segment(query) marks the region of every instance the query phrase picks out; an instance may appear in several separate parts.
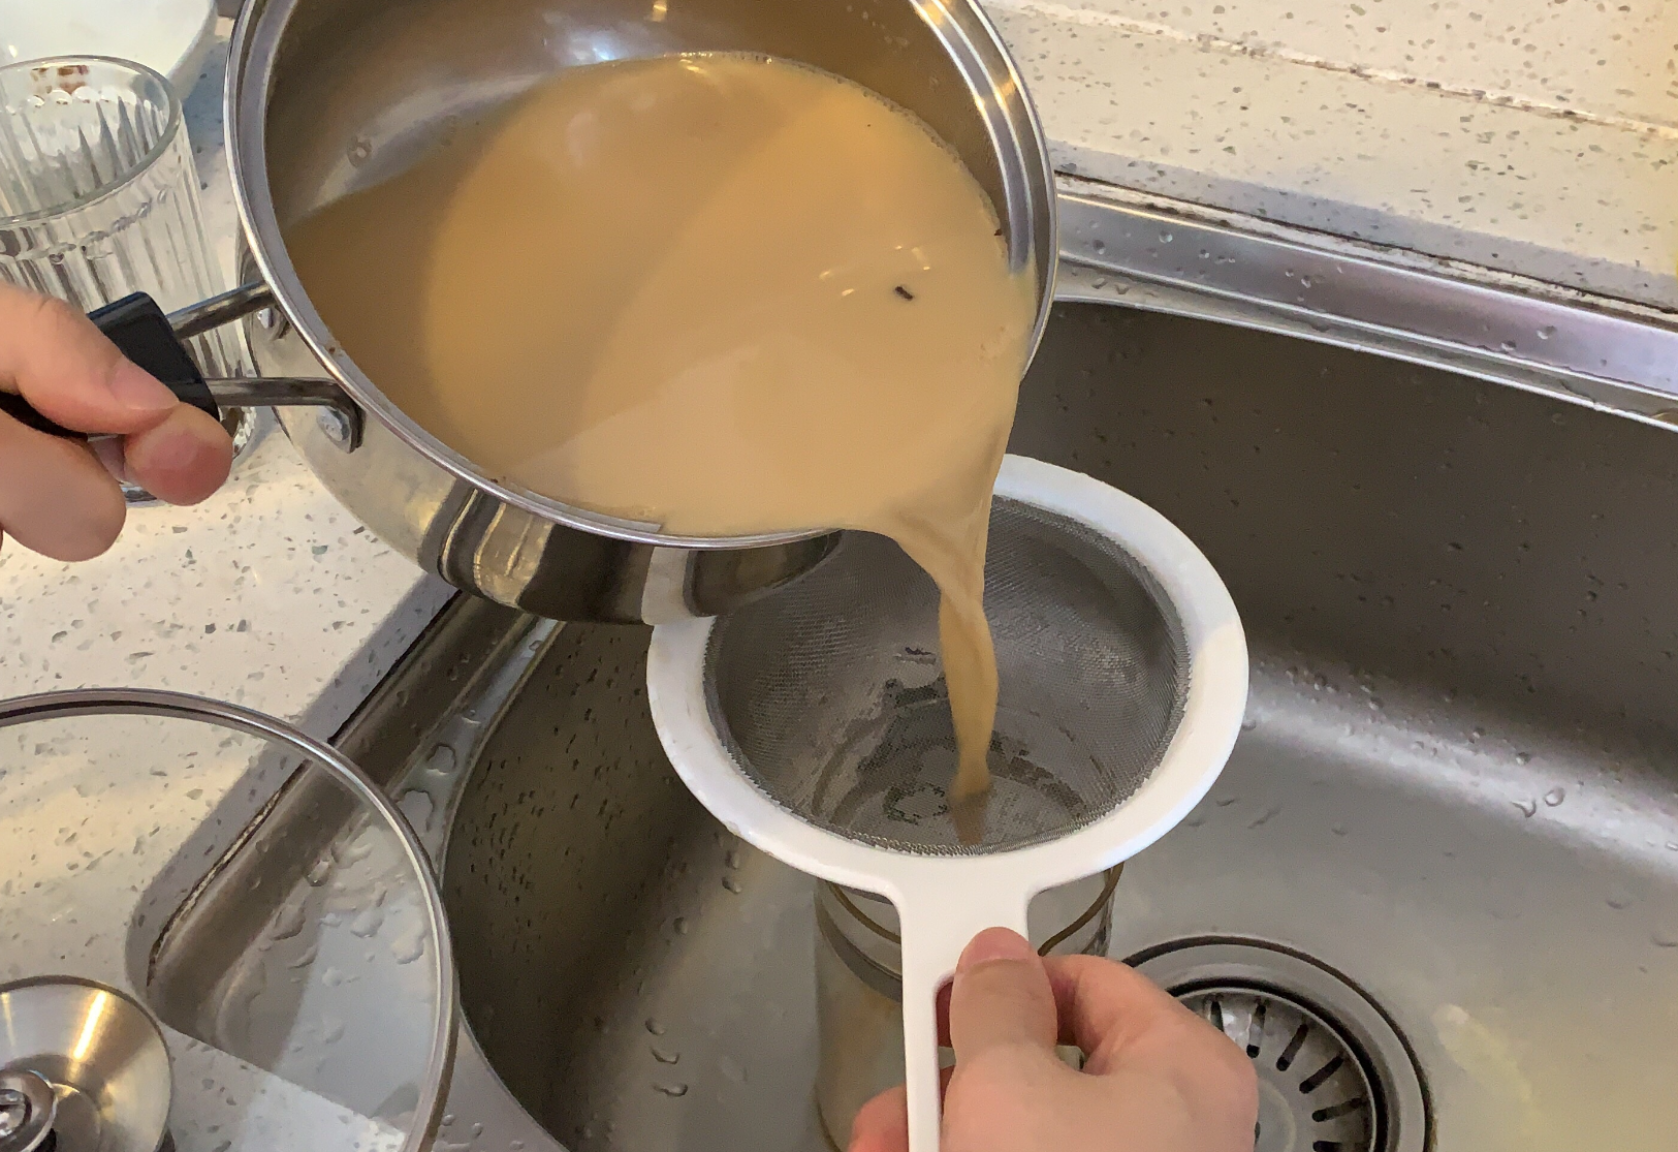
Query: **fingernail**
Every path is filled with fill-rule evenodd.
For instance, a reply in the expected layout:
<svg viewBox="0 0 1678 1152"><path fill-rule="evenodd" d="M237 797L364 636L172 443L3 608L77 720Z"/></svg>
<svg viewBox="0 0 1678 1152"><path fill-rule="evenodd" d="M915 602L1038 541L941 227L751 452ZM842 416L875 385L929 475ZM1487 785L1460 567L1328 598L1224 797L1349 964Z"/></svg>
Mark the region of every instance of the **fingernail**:
<svg viewBox="0 0 1678 1152"><path fill-rule="evenodd" d="M123 359L113 371L108 383L109 391L119 403L132 410L145 411L159 411L172 408L179 402L172 392L153 376L129 360Z"/></svg>
<svg viewBox="0 0 1678 1152"><path fill-rule="evenodd" d="M90 445L96 457L112 477L120 482L130 482L122 438L113 436L91 440Z"/></svg>
<svg viewBox="0 0 1678 1152"><path fill-rule="evenodd" d="M979 933L968 945L958 961L957 971L961 972L980 964L991 961L1004 960L1019 962L1034 958L1036 954L1029 942L1015 932L1000 928L992 928Z"/></svg>

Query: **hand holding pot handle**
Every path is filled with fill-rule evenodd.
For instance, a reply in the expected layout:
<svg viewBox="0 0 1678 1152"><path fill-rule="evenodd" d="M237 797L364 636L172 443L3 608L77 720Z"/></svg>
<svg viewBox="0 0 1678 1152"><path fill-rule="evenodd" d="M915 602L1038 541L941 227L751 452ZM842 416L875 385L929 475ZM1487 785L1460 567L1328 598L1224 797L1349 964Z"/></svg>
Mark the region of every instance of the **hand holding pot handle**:
<svg viewBox="0 0 1678 1152"><path fill-rule="evenodd" d="M307 403L335 410L322 420L330 439L343 451L354 451L361 438L362 413L333 380L284 378L205 379L180 341L272 302L261 285L245 286L168 318L150 297L138 293L84 316L67 303L0 283L0 534L57 560L83 560L100 554L114 541L125 519L125 500L115 480L133 481L167 503L194 504L218 488L230 470L231 442L218 421L223 408Z"/></svg>
<svg viewBox="0 0 1678 1152"><path fill-rule="evenodd" d="M147 293L133 294L87 314L97 327L128 359L165 385L179 400L220 421L224 407L311 406L333 410L330 436L345 452L359 447L365 422L361 411L333 380L322 378L269 377L205 379L181 341L271 304L273 299L262 284L246 285L169 317ZM89 435L66 427L43 415L20 394L0 390L0 412L35 430L66 439L85 440Z"/></svg>
<svg viewBox="0 0 1678 1152"><path fill-rule="evenodd" d="M79 311L65 303L0 284L0 391L7 409L35 419L25 421L0 414L0 533L35 551L59 560L87 560L108 548L122 527L127 507L117 479L134 481L161 499L178 504L197 503L219 487L228 474L233 447L225 429L127 357ZM75 439L41 434L42 423L59 430L76 428Z"/></svg>
<svg viewBox="0 0 1678 1152"><path fill-rule="evenodd" d="M128 359L167 387L179 400L219 420L221 412L202 374L175 336L167 317L149 294L135 293L87 314L97 327ZM0 411L34 430L69 439L86 440L87 434L64 427L39 412L22 394L0 391Z"/></svg>

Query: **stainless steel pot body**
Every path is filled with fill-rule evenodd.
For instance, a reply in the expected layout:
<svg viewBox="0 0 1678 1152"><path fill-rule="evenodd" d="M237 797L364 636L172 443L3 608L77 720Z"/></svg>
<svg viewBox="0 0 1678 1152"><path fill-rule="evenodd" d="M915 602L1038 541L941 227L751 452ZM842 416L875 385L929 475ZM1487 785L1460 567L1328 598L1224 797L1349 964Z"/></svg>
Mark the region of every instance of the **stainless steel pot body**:
<svg viewBox="0 0 1678 1152"><path fill-rule="evenodd" d="M336 344L295 277L281 229L337 198L400 170L433 144L461 115L504 101L561 69L608 60L687 51L753 51L797 60L855 80L917 114L960 155L998 207L1015 265L1034 269L1041 299L1034 348L1052 296L1056 241L1053 183L1039 124L1012 63L990 24L972 0L251 0L235 26L225 94L228 154L248 248L249 279L265 281L277 306L246 319L246 336L263 374L298 377L327 372L365 414L350 452L342 423L307 409L280 410L287 433L332 493L387 543L456 586L541 615L565 619L656 622L721 612L808 569L830 551L835 537L821 531L720 539L665 536L656 525L617 520L549 499L489 477L409 420Z"/></svg>

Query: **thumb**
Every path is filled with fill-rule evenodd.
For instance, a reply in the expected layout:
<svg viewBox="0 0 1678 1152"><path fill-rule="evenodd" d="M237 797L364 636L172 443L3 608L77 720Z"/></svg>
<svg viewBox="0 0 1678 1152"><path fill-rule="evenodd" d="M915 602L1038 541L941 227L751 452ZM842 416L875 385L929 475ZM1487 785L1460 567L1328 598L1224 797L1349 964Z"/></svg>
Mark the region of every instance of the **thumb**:
<svg viewBox="0 0 1678 1152"><path fill-rule="evenodd" d="M958 964L951 991L950 1012L950 1037L958 1062L971 1059L992 1046L1031 1047L1052 1053L1058 1034L1056 1000L1044 963L1026 939L1006 929L994 928L980 932L967 947Z"/></svg>
<svg viewBox="0 0 1678 1152"><path fill-rule="evenodd" d="M38 296L0 283L0 374L0 391L18 392L41 414L62 425L86 433L136 434L159 426L180 403L167 387L133 363L82 313L60 300Z"/></svg>

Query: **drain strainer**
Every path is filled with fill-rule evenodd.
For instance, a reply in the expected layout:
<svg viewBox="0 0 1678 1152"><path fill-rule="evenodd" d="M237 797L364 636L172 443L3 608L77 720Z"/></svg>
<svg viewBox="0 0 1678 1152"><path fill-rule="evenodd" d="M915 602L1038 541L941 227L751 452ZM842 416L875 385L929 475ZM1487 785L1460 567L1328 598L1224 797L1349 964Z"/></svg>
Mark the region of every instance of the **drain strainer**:
<svg viewBox="0 0 1678 1152"><path fill-rule="evenodd" d="M1425 1092L1412 1053L1383 1011L1345 978L1303 955L1268 944L1246 940L1200 939L1165 945L1132 957L1129 962L1227 1035L1252 1058L1260 1085L1259 1123L1254 1152L1422 1152L1428 1145L1428 1112Z"/></svg>
<svg viewBox="0 0 1678 1152"><path fill-rule="evenodd" d="M1305 1006L1271 992L1221 986L1185 993L1179 999L1245 1049L1259 1073L1260 1093L1257 1152L1291 1152L1308 1148L1320 1152L1368 1152L1376 1148L1375 1094L1358 1056L1338 1031Z"/></svg>

